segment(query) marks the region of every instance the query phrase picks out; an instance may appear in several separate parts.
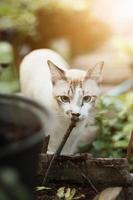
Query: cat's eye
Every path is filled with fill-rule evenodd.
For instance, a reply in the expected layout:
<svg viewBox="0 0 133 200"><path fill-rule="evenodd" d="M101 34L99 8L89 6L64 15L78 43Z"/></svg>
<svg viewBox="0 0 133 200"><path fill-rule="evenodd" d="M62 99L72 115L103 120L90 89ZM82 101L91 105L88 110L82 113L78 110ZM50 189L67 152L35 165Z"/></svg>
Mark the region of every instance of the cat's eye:
<svg viewBox="0 0 133 200"><path fill-rule="evenodd" d="M83 97L83 102L87 103L91 101L91 96L88 95Z"/></svg>
<svg viewBox="0 0 133 200"><path fill-rule="evenodd" d="M70 100L68 96L60 96L60 98L62 102L66 103L70 102Z"/></svg>

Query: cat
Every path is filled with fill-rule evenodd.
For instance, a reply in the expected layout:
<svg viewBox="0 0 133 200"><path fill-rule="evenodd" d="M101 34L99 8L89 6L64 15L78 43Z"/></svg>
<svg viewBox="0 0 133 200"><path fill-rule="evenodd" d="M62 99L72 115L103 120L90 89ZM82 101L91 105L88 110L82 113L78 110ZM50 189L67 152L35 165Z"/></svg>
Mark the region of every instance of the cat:
<svg viewBox="0 0 133 200"><path fill-rule="evenodd" d="M79 120L76 127L74 128L63 149L62 154L73 154L77 151L77 147L80 141L84 140L87 142L86 136L89 136L90 124L93 120L93 116L97 99L100 94L100 89L99 84L101 80L102 71L104 62L97 63L94 67L87 70L87 71L76 69L71 69L64 59L58 54L52 50L48 49L39 49L33 51L26 56L22 61L20 67L20 81L21 93L25 96L35 100L48 108L52 113L54 117L54 122L51 122L50 128L50 140L48 148L48 152L53 153L56 151L65 133L71 122L72 117L76 116Z"/></svg>

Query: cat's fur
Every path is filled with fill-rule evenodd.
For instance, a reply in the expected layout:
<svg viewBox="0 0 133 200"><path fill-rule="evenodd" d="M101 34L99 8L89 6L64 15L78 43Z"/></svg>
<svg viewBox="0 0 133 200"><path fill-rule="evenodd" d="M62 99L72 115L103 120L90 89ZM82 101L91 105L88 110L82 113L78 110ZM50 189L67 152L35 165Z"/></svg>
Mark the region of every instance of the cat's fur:
<svg viewBox="0 0 133 200"><path fill-rule="evenodd" d="M96 64L96 66L86 71L75 69L70 69L67 63L63 59L63 58L53 51L48 49L41 49L39 50L35 50L25 57L21 64L20 69L20 80L21 90L22 94L33 99L38 101L52 111L53 115L55 118L55 122L51 122L50 138L50 142L48 150L51 152L55 152L58 146L70 123L73 116L79 116L79 121L76 127L72 132L70 136L63 149L63 153L68 154L73 154L76 150L79 140L82 140L83 135L89 134L89 125L92 118L93 112L95 105L96 100L100 93L98 82L100 81L103 64L103 62Z"/></svg>

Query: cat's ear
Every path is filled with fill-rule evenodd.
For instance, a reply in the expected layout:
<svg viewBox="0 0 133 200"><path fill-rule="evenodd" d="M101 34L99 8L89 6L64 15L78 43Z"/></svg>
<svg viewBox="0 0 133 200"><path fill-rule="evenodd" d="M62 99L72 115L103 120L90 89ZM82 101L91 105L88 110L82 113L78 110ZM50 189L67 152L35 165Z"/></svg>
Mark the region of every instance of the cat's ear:
<svg viewBox="0 0 133 200"><path fill-rule="evenodd" d="M52 62L53 61L48 60L47 63L49 67L51 74L52 82L54 83L58 80L62 80L60 79L66 80L65 73L65 71L61 69Z"/></svg>
<svg viewBox="0 0 133 200"><path fill-rule="evenodd" d="M102 61L98 63L97 63L94 67L88 70L86 77L86 79L92 79L96 81L98 83L100 83L102 79L102 74L104 62Z"/></svg>

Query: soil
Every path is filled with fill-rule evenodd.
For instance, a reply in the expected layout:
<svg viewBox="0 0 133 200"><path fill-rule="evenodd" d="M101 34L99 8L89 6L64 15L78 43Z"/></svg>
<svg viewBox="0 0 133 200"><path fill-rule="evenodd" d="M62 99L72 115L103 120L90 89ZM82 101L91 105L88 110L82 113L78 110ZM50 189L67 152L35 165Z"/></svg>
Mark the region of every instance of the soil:
<svg viewBox="0 0 133 200"><path fill-rule="evenodd" d="M50 189L46 189L41 191L37 191L36 194L36 200L59 200L59 197L57 196L57 192L59 188L64 187L65 187L65 193L69 187L71 189L75 188L76 190L76 194L75 192L74 198L77 199L75 198L82 200L93 200L93 199L96 195L97 194L95 190L94 192L94 189L88 186L87 187L80 185L72 185L71 183L71 185L64 183L55 183L57 184L52 184L47 187L52 188ZM100 188L98 191L99 194L100 190Z"/></svg>
<svg viewBox="0 0 133 200"><path fill-rule="evenodd" d="M49 176L49 182L44 186L50 187L50 189L45 189L41 191L36 191L36 200L59 200L58 195L57 197L57 192L61 187L65 187L65 193L67 192L69 187L71 191L74 187L77 190L73 198L66 199L61 197L62 200L75 200L73 199L93 200L95 196L105 189L109 187L122 187L123 189L120 195L116 200L132 200L133 192L133 178L130 173L128 167L128 162L126 158L94 158L88 154L81 154L79 155L70 156L62 155L57 157L51 170ZM41 185L45 176L47 169L49 165L49 161L51 160L52 155L45 154L41 154L40 159L38 173L38 185Z"/></svg>
<svg viewBox="0 0 133 200"><path fill-rule="evenodd" d="M0 122L0 149L7 145L11 144L24 139L32 135L38 131L40 130L40 125L33 127L22 126L7 122L1 121Z"/></svg>

